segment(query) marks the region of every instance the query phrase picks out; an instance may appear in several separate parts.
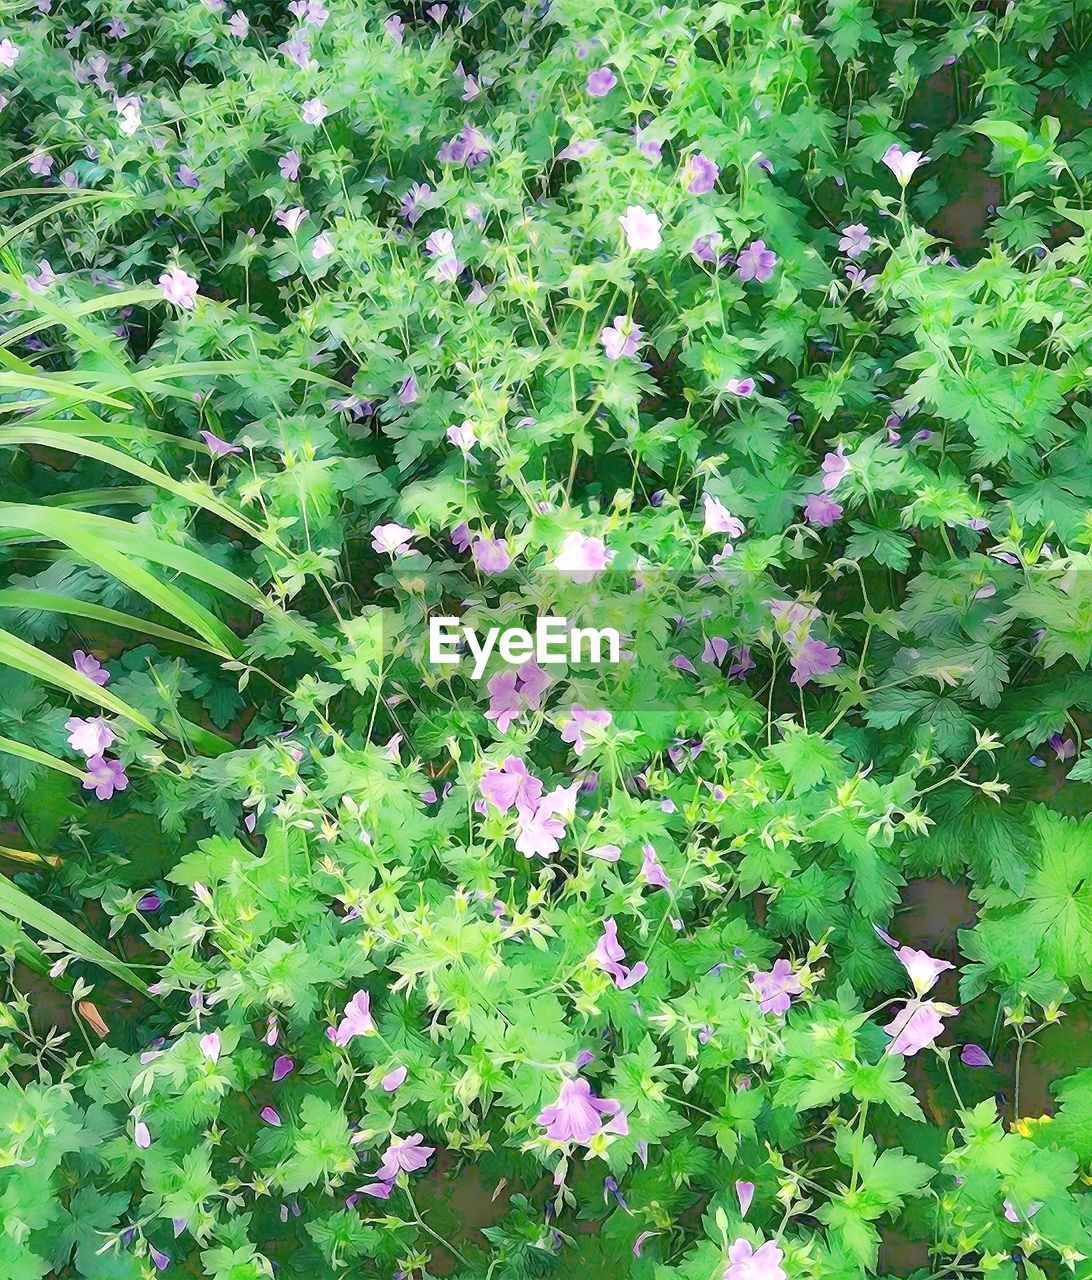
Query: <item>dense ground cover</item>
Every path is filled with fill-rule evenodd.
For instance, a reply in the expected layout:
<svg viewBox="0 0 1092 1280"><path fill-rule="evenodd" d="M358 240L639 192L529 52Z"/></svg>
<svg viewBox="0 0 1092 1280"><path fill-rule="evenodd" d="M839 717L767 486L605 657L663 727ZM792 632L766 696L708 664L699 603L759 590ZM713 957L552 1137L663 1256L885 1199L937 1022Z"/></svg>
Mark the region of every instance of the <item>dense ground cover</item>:
<svg viewBox="0 0 1092 1280"><path fill-rule="evenodd" d="M0 1274L3 1280L451 1275L488 1280L558 1275L701 1280L1092 1276L1092 753L1092 558L1092 3L557 2L392 9L358 0L229 7L217 0L6 5L0 27L3 166L0 572L0 1072ZM436 667L424 647L429 619L443 613L488 626L553 613L624 631L622 662Z"/></svg>

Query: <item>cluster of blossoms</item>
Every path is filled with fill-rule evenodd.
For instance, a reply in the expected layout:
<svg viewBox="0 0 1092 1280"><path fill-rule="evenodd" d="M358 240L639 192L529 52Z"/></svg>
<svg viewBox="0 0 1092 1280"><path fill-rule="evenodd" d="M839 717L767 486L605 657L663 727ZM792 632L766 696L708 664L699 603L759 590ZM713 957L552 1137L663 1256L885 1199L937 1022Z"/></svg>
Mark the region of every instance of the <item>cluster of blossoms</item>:
<svg viewBox="0 0 1092 1280"><path fill-rule="evenodd" d="M109 800L116 792L126 790L129 780L120 761L106 759L104 754L115 741L117 736L112 726L101 716L83 719L72 715L65 723L68 745L85 758L84 788L93 792L99 800ZM72 655L73 666L78 673L99 687L106 685L110 678L109 673L94 656L77 649Z"/></svg>

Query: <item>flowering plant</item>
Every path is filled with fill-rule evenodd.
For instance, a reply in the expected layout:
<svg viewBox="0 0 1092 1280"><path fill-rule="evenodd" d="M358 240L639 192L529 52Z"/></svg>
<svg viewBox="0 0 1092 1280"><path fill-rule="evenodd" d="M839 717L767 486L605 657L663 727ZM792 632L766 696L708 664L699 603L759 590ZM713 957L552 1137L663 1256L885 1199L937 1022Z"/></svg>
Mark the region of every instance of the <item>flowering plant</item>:
<svg viewBox="0 0 1092 1280"><path fill-rule="evenodd" d="M40 0L9 5L0 20L0 122L6 156L0 443L8 469L0 515L0 1068L0 1277L25 1280L455 1275L470 1280L593 1274L697 1280L1092 1276L1092 822L1089 810L1092 629L1092 308L1086 4L875 6L867 0L387 6L370 1ZM469 637L550 618L619 635L619 652L543 663L505 643L446 664L429 657L430 624L455 616Z"/></svg>

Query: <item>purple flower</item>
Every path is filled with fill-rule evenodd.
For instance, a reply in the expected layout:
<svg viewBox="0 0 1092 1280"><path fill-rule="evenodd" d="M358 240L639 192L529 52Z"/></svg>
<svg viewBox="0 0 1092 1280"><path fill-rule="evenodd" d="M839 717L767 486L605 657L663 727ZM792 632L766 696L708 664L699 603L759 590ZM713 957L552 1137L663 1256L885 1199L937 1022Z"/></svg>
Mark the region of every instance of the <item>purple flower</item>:
<svg viewBox="0 0 1092 1280"><path fill-rule="evenodd" d="M236 10L231 15L228 22L228 29L233 36L240 40L245 39L249 32L249 21L246 15L240 10Z"/></svg>
<svg viewBox="0 0 1092 1280"><path fill-rule="evenodd" d="M107 761L99 754L87 760L86 765L87 778L83 781L83 789L92 790L99 800L109 800L116 791L123 791L128 787L129 781L120 762L115 760Z"/></svg>
<svg viewBox="0 0 1092 1280"><path fill-rule="evenodd" d="M1030 1201L1022 1219L1020 1212L1010 1199L1004 1199L1003 1204L1003 1213L1006 1220L1014 1224L1019 1224L1023 1221L1029 1222L1042 1207L1042 1202Z"/></svg>
<svg viewBox="0 0 1092 1280"><path fill-rule="evenodd" d="M825 455L821 465L823 476L823 489L828 493L833 491L847 472L849 468L849 460L845 457L844 444L839 444L836 450Z"/></svg>
<svg viewBox="0 0 1092 1280"><path fill-rule="evenodd" d="M162 904L159 895L153 891L144 895L137 900L136 907L138 911L145 913L151 913L157 911Z"/></svg>
<svg viewBox="0 0 1092 1280"><path fill-rule="evenodd" d="M626 953L618 941L617 932L617 923L612 917L604 921L603 932L592 954L592 958L602 970L610 976L618 989L626 989L641 981L648 972L646 962L640 961L627 969L621 962L625 959Z"/></svg>
<svg viewBox="0 0 1092 1280"><path fill-rule="evenodd" d="M562 741L573 745L578 756L583 754L588 744L584 736L584 732L590 732L594 737L597 730L606 728L612 721L611 713L605 709L590 710L575 702L570 709L570 717L564 724L561 731Z"/></svg>
<svg viewBox="0 0 1092 1280"><path fill-rule="evenodd" d="M596 138L578 138L571 141L568 146L558 153L558 161L578 160L586 157L600 146L600 141Z"/></svg>
<svg viewBox="0 0 1092 1280"><path fill-rule="evenodd" d="M659 164L662 160L662 141L648 136L635 127L634 133L636 149L643 158L654 164Z"/></svg>
<svg viewBox="0 0 1092 1280"><path fill-rule="evenodd" d="M110 726L100 717L85 719L73 717L66 720L65 729L69 732L68 744L71 748L88 758L101 755L114 742L116 735Z"/></svg>
<svg viewBox="0 0 1092 1280"><path fill-rule="evenodd" d="M523 761L519 757L511 756L504 760L502 768L487 770L482 776L479 786L482 797L502 814L506 813L515 805L525 809L536 809L541 798L543 789L541 781L529 773Z"/></svg>
<svg viewBox="0 0 1092 1280"><path fill-rule="evenodd" d="M804 515L806 522L821 528L831 527L843 515L843 507L826 493L808 495L804 509Z"/></svg>
<svg viewBox="0 0 1092 1280"><path fill-rule="evenodd" d="M291 234L295 234L304 220L308 217L308 211L300 206L296 206L283 210L276 211L275 221Z"/></svg>
<svg viewBox="0 0 1092 1280"><path fill-rule="evenodd" d="M217 457L221 457L233 454L241 454L245 451L240 447L224 440L207 430L202 430L197 433L201 436L210 452Z"/></svg>
<svg viewBox="0 0 1092 1280"><path fill-rule="evenodd" d="M0 67L9 70L13 68L20 55L20 50L10 38L5 38L0 41Z"/></svg>
<svg viewBox="0 0 1092 1280"><path fill-rule="evenodd" d="M496 539L485 537L477 537L472 546L472 556L478 569L487 574L493 574L502 572L508 569L512 562L511 558L503 543Z"/></svg>
<svg viewBox="0 0 1092 1280"><path fill-rule="evenodd" d="M688 158L684 166L681 178L685 192L697 196L704 195L711 191L715 185L719 175L719 167L702 153L695 153Z"/></svg>
<svg viewBox="0 0 1092 1280"><path fill-rule="evenodd" d="M53 157L38 149L32 155L27 166L30 173L39 176L48 176L55 163Z"/></svg>
<svg viewBox="0 0 1092 1280"><path fill-rule="evenodd" d="M140 1149L146 1149L150 1146L152 1141L149 1128L145 1122L141 1120L137 1120L134 1125L133 1134L133 1140L136 1147Z"/></svg>
<svg viewBox="0 0 1092 1280"><path fill-rule="evenodd" d="M931 1044L943 1030L941 1015L949 1016L958 1012L954 1007L932 1001L913 1000L907 1002L884 1029L891 1039L886 1052L909 1057Z"/></svg>
<svg viewBox="0 0 1092 1280"><path fill-rule="evenodd" d="M951 963L930 957L927 953L902 945L895 953L896 958L902 965L910 978L915 991L920 998L931 990L943 972L955 969Z"/></svg>
<svg viewBox="0 0 1092 1280"><path fill-rule="evenodd" d="M334 242L329 232L323 230L314 240L311 247L311 255L313 260L322 261L332 253L334 248Z"/></svg>
<svg viewBox="0 0 1092 1280"><path fill-rule="evenodd" d="M1074 758L1076 751L1076 743L1071 739L1063 738L1061 734L1056 732L1047 739L1047 744L1054 752L1058 761L1063 762Z"/></svg>
<svg viewBox="0 0 1092 1280"><path fill-rule="evenodd" d="M740 1237L729 1246L728 1253L729 1266L724 1270L722 1280L786 1280L786 1274L781 1265L783 1253L774 1241L763 1242L756 1250L749 1241Z"/></svg>
<svg viewBox="0 0 1092 1280"><path fill-rule="evenodd" d="M190 189L196 189L201 185L197 174L187 165L183 163L178 166L176 173L176 179L181 185Z"/></svg>
<svg viewBox="0 0 1092 1280"><path fill-rule="evenodd" d="M756 384L753 378L747 377L741 379L731 378L727 379L724 385L724 390L728 393L742 398L746 398L753 394Z"/></svg>
<svg viewBox="0 0 1092 1280"><path fill-rule="evenodd" d="M808 637L803 640L796 652L791 655L790 661L794 671L790 681L800 687L816 676L827 674L839 664L842 655L837 648L828 646L816 639Z"/></svg>
<svg viewBox="0 0 1092 1280"><path fill-rule="evenodd" d="M638 206L630 205L618 220L625 235L629 249L633 252L650 251L658 249L662 241L661 231L662 225L657 215Z"/></svg>
<svg viewBox="0 0 1092 1280"><path fill-rule="evenodd" d="M324 103L316 96L304 102L301 109L301 118L304 123L315 126L320 126L330 113Z"/></svg>
<svg viewBox="0 0 1092 1280"><path fill-rule="evenodd" d="M543 696L550 685L551 681L547 672L540 667L533 661L529 661L522 664L518 669L518 687L520 694L531 709L536 710L540 708Z"/></svg>
<svg viewBox="0 0 1092 1280"><path fill-rule="evenodd" d="M763 240L759 239L752 242L741 251L737 260L737 273L740 279L745 282L753 280L759 283L764 283L771 279L777 259L775 254L767 248Z"/></svg>
<svg viewBox="0 0 1092 1280"><path fill-rule="evenodd" d="M760 1008L763 1013L783 1014L790 1008L792 996L801 994L803 989L797 976L789 962L783 958L777 960L769 972L755 974L752 981L760 1000Z"/></svg>
<svg viewBox="0 0 1092 1280"><path fill-rule="evenodd" d="M740 1209L741 1216L745 1218L752 1202L755 1190L755 1186L754 1182L740 1180L735 1182L735 1189Z"/></svg>
<svg viewBox="0 0 1092 1280"><path fill-rule="evenodd" d="M431 275L440 282L450 282L457 279L463 267L454 250L454 235L449 229L440 229L430 234L424 245L425 252L433 259Z"/></svg>
<svg viewBox="0 0 1092 1280"><path fill-rule="evenodd" d="M582 1078L563 1081L556 1103L542 1109L537 1117L537 1123L544 1128L546 1138L560 1143L575 1142L588 1146L593 1138L604 1128L603 1116L616 1117L621 1115L620 1104L614 1100L599 1099L593 1095L589 1082Z"/></svg>
<svg viewBox="0 0 1092 1280"><path fill-rule="evenodd" d="M395 523L388 523L375 526L372 531L372 546L377 552L388 554L393 557L407 548L412 538L412 531Z"/></svg>
<svg viewBox="0 0 1092 1280"><path fill-rule="evenodd" d="M617 82L616 78L608 67L601 67L589 73L586 82L586 91L592 98L600 98L606 96L615 86Z"/></svg>
<svg viewBox="0 0 1092 1280"><path fill-rule="evenodd" d="M838 242L838 249L854 260L869 250L873 242L865 224L856 223L845 227Z"/></svg>
<svg viewBox="0 0 1092 1280"><path fill-rule="evenodd" d="M401 216L413 226L420 219L430 198L434 194L432 188L426 184L414 182L408 191L403 197L400 206Z"/></svg>
<svg viewBox="0 0 1092 1280"><path fill-rule="evenodd" d="M745 528L742 522L729 511L721 501L708 493L703 493L703 501L705 509L704 534L722 533L731 538L741 538L744 534Z"/></svg>
<svg viewBox="0 0 1092 1280"><path fill-rule="evenodd" d="M286 1055L279 1055L275 1060L272 1073L272 1079L274 1083L279 1082L293 1072L295 1068L295 1064L293 1059Z"/></svg>
<svg viewBox="0 0 1092 1280"><path fill-rule="evenodd" d="M424 1167L429 1159L435 1152L435 1148L424 1145L422 1133L415 1133L404 1139L393 1138L382 1158L382 1162L376 1176L384 1181L392 1181L399 1172L412 1173Z"/></svg>
<svg viewBox="0 0 1092 1280"><path fill-rule="evenodd" d="M159 1271L163 1271L170 1265L171 1261L170 1256L162 1252L149 1242L149 1253L154 1266Z"/></svg>
<svg viewBox="0 0 1092 1280"><path fill-rule="evenodd" d="M298 181L301 159L295 150L291 149L279 158L277 163L282 177L285 181Z"/></svg>
<svg viewBox="0 0 1092 1280"><path fill-rule="evenodd" d="M652 888L671 889L670 881L664 869L657 859L655 851L652 845L646 843L642 847L643 860L639 874L646 884Z"/></svg>
<svg viewBox="0 0 1092 1280"><path fill-rule="evenodd" d="M380 1180L369 1183L359 1188L360 1192L376 1199L385 1200L389 1198L393 1189L393 1179L391 1180Z"/></svg>
<svg viewBox="0 0 1092 1280"><path fill-rule="evenodd" d="M625 315L615 316L612 327L604 327L599 335L606 357L613 361L635 355L645 336L642 328Z"/></svg>
<svg viewBox="0 0 1092 1280"><path fill-rule="evenodd" d="M198 281L186 272L177 267L172 267L160 275L158 283L163 296L166 301L188 310L195 308L198 286Z"/></svg>
<svg viewBox="0 0 1092 1280"><path fill-rule="evenodd" d="M450 443L458 448L464 453L470 453L477 442L477 437L475 429L472 423L464 420L461 424L448 427L446 437Z"/></svg>
<svg viewBox="0 0 1092 1280"><path fill-rule="evenodd" d="M407 1078L408 1070L405 1066L399 1066L386 1073L382 1078L380 1083L383 1090L389 1093L395 1092Z"/></svg>
<svg viewBox="0 0 1092 1280"><path fill-rule="evenodd" d="M403 43L404 23L399 15L392 15L384 21L383 27L387 34L396 44L400 45Z"/></svg>
<svg viewBox="0 0 1092 1280"><path fill-rule="evenodd" d="M962 1064L970 1068L992 1067L992 1061L983 1049L975 1043L968 1043L963 1046L960 1053L960 1060Z"/></svg>
<svg viewBox="0 0 1092 1280"><path fill-rule="evenodd" d="M611 844L605 844L592 847L586 851L587 856L606 862L615 863L619 861L621 854L619 846Z"/></svg>
<svg viewBox="0 0 1092 1280"><path fill-rule="evenodd" d="M122 18L116 16L111 18L107 26L106 33L108 37L115 40L124 38L129 32L129 28Z"/></svg>
<svg viewBox="0 0 1092 1280"><path fill-rule="evenodd" d="M271 1106L264 1106L260 1112L260 1118L268 1125L275 1127L281 1127L282 1122L278 1112Z"/></svg>
<svg viewBox="0 0 1092 1280"><path fill-rule="evenodd" d="M49 286L59 278L53 270L48 260L43 258L39 263L39 271L36 275L24 274L24 278L31 291L40 294L44 293Z"/></svg>
<svg viewBox="0 0 1092 1280"><path fill-rule="evenodd" d="M564 538L552 566L576 582L587 582L611 563L615 553L607 549L602 539L592 536L585 536L577 532L571 532Z"/></svg>
<svg viewBox="0 0 1092 1280"><path fill-rule="evenodd" d="M901 186L905 187L910 181L914 173L922 165L928 162L928 157L919 152L911 151L905 153L898 144L891 144L882 157L882 161L893 173Z"/></svg>
<svg viewBox="0 0 1092 1280"><path fill-rule="evenodd" d="M546 858L560 850L559 839L564 836L565 828L563 822L556 819L548 796L535 810L517 806L519 833L515 842L516 849L525 856Z"/></svg>
<svg viewBox="0 0 1092 1280"><path fill-rule="evenodd" d="M437 157L440 162L446 164L466 164L469 168L482 163L489 157L490 143L480 132L470 126L466 126L458 135L444 143L439 149Z"/></svg>
<svg viewBox="0 0 1092 1280"><path fill-rule="evenodd" d="M216 1031L201 1037L199 1046L204 1057L214 1064L218 1061L221 1051L221 1043L220 1038Z"/></svg>
<svg viewBox="0 0 1092 1280"><path fill-rule="evenodd" d="M495 673L486 684L490 699L486 719L496 721L498 729L501 733L506 733L511 724L519 715L522 709L522 700L517 689L518 673L515 669L509 668Z"/></svg>
<svg viewBox="0 0 1092 1280"><path fill-rule="evenodd" d="M370 1011L370 994L365 990L361 990L354 995L344 1008L344 1015L336 1029L331 1029L331 1037L336 1045L343 1047L356 1037L374 1032L375 1028Z"/></svg>

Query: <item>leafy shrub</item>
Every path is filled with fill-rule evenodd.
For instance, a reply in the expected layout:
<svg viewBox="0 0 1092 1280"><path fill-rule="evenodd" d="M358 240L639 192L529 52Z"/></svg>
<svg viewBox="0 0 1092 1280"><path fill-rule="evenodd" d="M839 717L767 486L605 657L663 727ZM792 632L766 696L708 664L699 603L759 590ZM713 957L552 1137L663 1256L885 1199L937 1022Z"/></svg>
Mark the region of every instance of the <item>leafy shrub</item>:
<svg viewBox="0 0 1092 1280"><path fill-rule="evenodd" d="M725 1280L1092 1276L1091 831L1085 729L1092 706L1092 307L1087 3L574 3L386 8L361 0L228 7L219 0L9 6L0 29L5 194L0 639L1 948L0 1255L4 1280L451 1274L484 1280L567 1274ZM429 624L452 615L481 633L550 616L622 633L619 661L435 663Z"/></svg>

